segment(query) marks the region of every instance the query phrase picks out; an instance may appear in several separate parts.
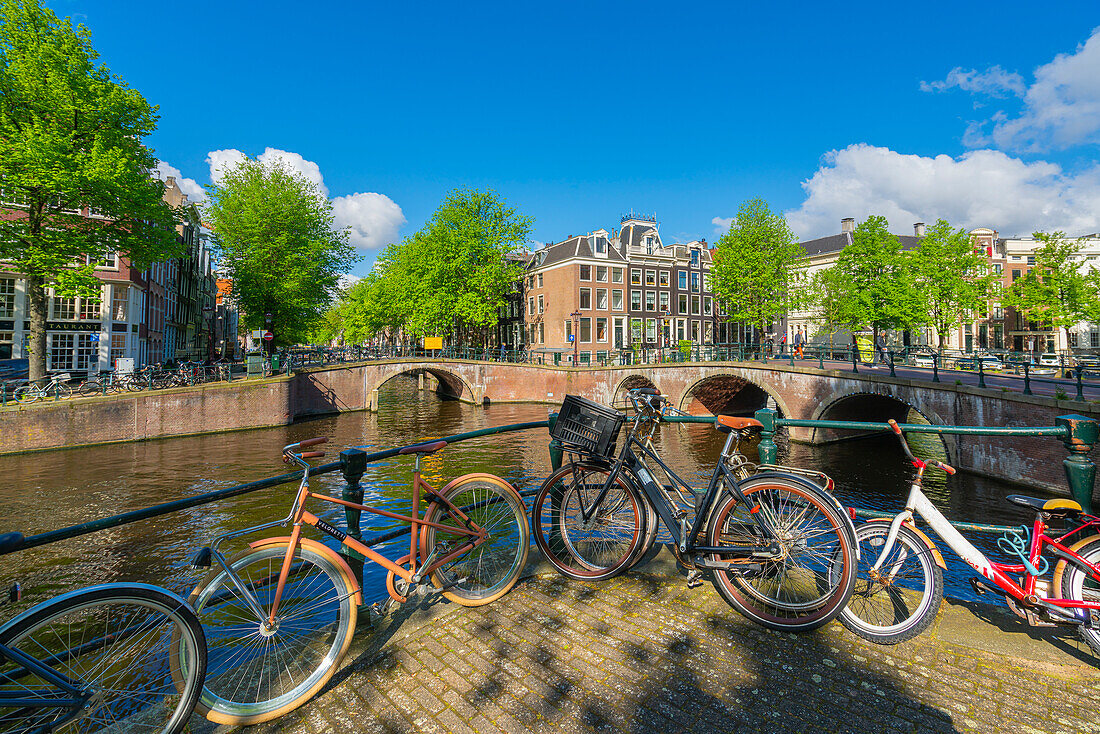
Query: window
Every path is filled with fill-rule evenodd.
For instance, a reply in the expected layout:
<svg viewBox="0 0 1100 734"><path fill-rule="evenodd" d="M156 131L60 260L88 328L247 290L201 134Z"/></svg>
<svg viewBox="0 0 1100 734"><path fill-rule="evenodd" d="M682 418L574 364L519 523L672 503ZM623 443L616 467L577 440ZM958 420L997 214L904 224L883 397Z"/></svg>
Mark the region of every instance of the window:
<svg viewBox="0 0 1100 734"><path fill-rule="evenodd" d="M612 283L623 283L623 272L622 268L612 268Z"/></svg>
<svg viewBox="0 0 1100 734"><path fill-rule="evenodd" d="M98 360L98 341L93 342L91 338L93 334L84 333L76 335L76 350L75 369L88 371L94 369Z"/></svg>
<svg viewBox="0 0 1100 734"><path fill-rule="evenodd" d="M608 268L605 266L596 266L596 280L599 282L607 282L608 278Z"/></svg>
<svg viewBox="0 0 1100 734"><path fill-rule="evenodd" d="M656 342L657 329L656 326L656 319L650 318L646 320L646 342Z"/></svg>
<svg viewBox="0 0 1100 734"><path fill-rule="evenodd" d="M712 315L712 298L709 296L705 296L703 299L703 315L708 316Z"/></svg>
<svg viewBox="0 0 1100 734"><path fill-rule="evenodd" d="M535 277L536 276L532 275L528 277L528 287L530 288L534 288L535 284Z"/></svg>
<svg viewBox="0 0 1100 734"><path fill-rule="evenodd" d="M80 307L79 318L82 320L99 320L101 316L102 305L100 299L94 298L82 298L80 301Z"/></svg>
<svg viewBox="0 0 1100 734"><path fill-rule="evenodd" d="M688 286L687 271L681 270L677 271L678 281L678 286L680 290L687 290Z"/></svg>
<svg viewBox="0 0 1100 734"><path fill-rule="evenodd" d="M529 299L528 314L535 314L536 312L535 305L535 301L534 297L530 297Z"/></svg>
<svg viewBox="0 0 1100 734"><path fill-rule="evenodd" d="M112 318L116 321L126 321L128 312L128 288L125 286L116 286L113 287L112 310Z"/></svg>
<svg viewBox="0 0 1100 734"><path fill-rule="evenodd" d="M656 286L656 270L645 270L645 285L650 286Z"/></svg>
<svg viewBox="0 0 1100 734"><path fill-rule="evenodd" d="M646 311L655 311L656 307L656 303L655 292L651 291L646 291L645 295L646 301Z"/></svg>
<svg viewBox="0 0 1100 734"><path fill-rule="evenodd" d="M1015 281L1021 277L1021 270L1017 269L1013 269L1012 272L1012 280Z"/></svg>
<svg viewBox="0 0 1100 734"><path fill-rule="evenodd" d="M659 292L659 307L662 312L665 312L669 310L670 302L670 293L666 291L661 291L663 292Z"/></svg>
<svg viewBox="0 0 1100 734"><path fill-rule="evenodd" d="M582 317L580 320L580 341L583 343L589 343L592 341L591 336L591 318L587 317Z"/></svg>
<svg viewBox="0 0 1100 734"><path fill-rule="evenodd" d="M641 291L631 291L631 310L641 310L642 298Z"/></svg>
<svg viewBox="0 0 1100 734"><path fill-rule="evenodd" d="M607 318L603 317L596 318L596 342L608 342Z"/></svg>
<svg viewBox="0 0 1100 734"><path fill-rule="evenodd" d="M73 356L75 341L75 334L47 334L48 362L47 370L66 370L73 369Z"/></svg>
<svg viewBox="0 0 1100 734"><path fill-rule="evenodd" d="M591 288L580 288L580 309L591 309Z"/></svg>
<svg viewBox="0 0 1100 734"><path fill-rule="evenodd" d="M537 277L538 288L542 288L543 286L543 274L539 273Z"/></svg>
<svg viewBox="0 0 1100 734"><path fill-rule="evenodd" d="M992 266L993 272L999 275L1003 273L1003 263L994 263Z"/></svg>
<svg viewBox="0 0 1100 734"><path fill-rule="evenodd" d="M688 295L681 293L678 297L678 313L683 314L688 314Z"/></svg>
<svg viewBox="0 0 1100 734"><path fill-rule="evenodd" d="M1096 348L1100 348L1100 330L1094 329L1090 331L1090 347L1095 349Z"/></svg>
<svg viewBox="0 0 1100 734"><path fill-rule="evenodd" d="M1035 263L1035 256L1028 256L1027 259L1027 264L1030 265L1034 265Z"/></svg>
<svg viewBox="0 0 1100 734"><path fill-rule="evenodd" d="M641 285L641 269L631 269L631 285Z"/></svg>
<svg viewBox="0 0 1100 734"><path fill-rule="evenodd" d="M670 275L669 271L660 271L659 282L661 287L668 287L670 282Z"/></svg>
<svg viewBox="0 0 1100 734"><path fill-rule="evenodd" d="M111 350L110 354L111 364L114 365L116 360L126 357L127 345L127 334L112 334L111 339Z"/></svg>
<svg viewBox="0 0 1100 734"><path fill-rule="evenodd" d="M564 323L565 325L564 331L566 338L567 343L573 334L573 324L572 320L566 320Z"/></svg>
<svg viewBox="0 0 1100 734"><path fill-rule="evenodd" d="M541 321L538 325L538 340L540 344L545 343L545 323Z"/></svg>
<svg viewBox="0 0 1100 734"><path fill-rule="evenodd" d="M1002 306L998 305L993 307L992 317L999 320L1004 318L1003 314L1003 310Z"/></svg>
<svg viewBox="0 0 1100 734"><path fill-rule="evenodd" d="M612 290L612 310L617 311L623 311L623 291L618 289Z"/></svg>
<svg viewBox="0 0 1100 734"><path fill-rule="evenodd" d="M700 259L699 258L699 249L692 249L690 252L691 267L698 267Z"/></svg>
<svg viewBox="0 0 1100 734"><path fill-rule="evenodd" d="M700 291L700 274L697 272L691 272L691 291L697 293Z"/></svg>
<svg viewBox="0 0 1100 734"><path fill-rule="evenodd" d="M583 263L580 267L580 273L579 278L583 281L591 281L591 266Z"/></svg>
<svg viewBox="0 0 1100 734"><path fill-rule="evenodd" d="M100 268L117 268L117 260L116 253L112 251L107 253L102 259L95 263L95 267Z"/></svg>
<svg viewBox="0 0 1100 734"><path fill-rule="evenodd" d="M597 298L596 303L596 308L600 310L607 310L608 306L607 297L607 289L601 288L596 291Z"/></svg>
<svg viewBox="0 0 1100 734"><path fill-rule="evenodd" d="M711 322L703 322L703 343L713 343L713 331Z"/></svg>
<svg viewBox="0 0 1100 734"><path fill-rule="evenodd" d="M13 318L15 309L15 278L0 278L0 318Z"/></svg>
<svg viewBox="0 0 1100 734"><path fill-rule="evenodd" d="M50 298L50 310L53 319L62 320L70 320L76 318L76 298L60 298L55 296Z"/></svg>
<svg viewBox="0 0 1100 734"><path fill-rule="evenodd" d="M682 319L677 319L677 337L678 341L682 341L686 339L686 320Z"/></svg>
<svg viewBox="0 0 1100 734"><path fill-rule="evenodd" d="M691 321L691 341L697 343L699 342L700 328L700 321Z"/></svg>
<svg viewBox="0 0 1100 734"><path fill-rule="evenodd" d="M645 241L646 250L647 254L652 254L654 246L654 239L652 236L646 236Z"/></svg>
<svg viewBox="0 0 1100 734"><path fill-rule="evenodd" d="M600 254L605 253L606 249L606 241L602 238L595 238L595 252Z"/></svg>
<svg viewBox="0 0 1100 734"><path fill-rule="evenodd" d="M700 296L691 296L692 314L697 316L700 312Z"/></svg>
<svg viewBox="0 0 1100 734"><path fill-rule="evenodd" d="M706 293L709 289L708 280L708 275L704 272L701 277L702 279L702 291Z"/></svg>
<svg viewBox="0 0 1100 734"><path fill-rule="evenodd" d="M544 312L544 297L541 293L537 297L538 309L538 313L541 314Z"/></svg>
<svg viewBox="0 0 1100 734"><path fill-rule="evenodd" d="M633 342L637 342L641 341L642 335L642 319L632 318L630 321L630 326L631 338Z"/></svg>

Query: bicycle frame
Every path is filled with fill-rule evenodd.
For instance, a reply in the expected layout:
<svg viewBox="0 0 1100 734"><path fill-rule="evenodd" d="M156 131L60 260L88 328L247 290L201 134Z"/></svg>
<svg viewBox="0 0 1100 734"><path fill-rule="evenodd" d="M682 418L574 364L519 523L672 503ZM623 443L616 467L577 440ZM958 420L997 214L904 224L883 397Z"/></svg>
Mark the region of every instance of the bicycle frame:
<svg viewBox="0 0 1100 734"><path fill-rule="evenodd" d="M1036 601L1036 582L1040 575L1036 575L1024 564L1009 564L993 562L967 540L925 496L919 483L923 467L918 470L917 480L912 483L905 510L893 518L883 549L872 568L877 572L893 547L901 525L912 520L915 512L924 518L949 547L979 574L999 587L1007 594L1018 600L1032 602ZM1068 538L1088 528L1100 525L1100 520L1095 519L1072 529L1055 539L1046 534L1047 525L1040 516L1034 521L1028 561L1033 569L1038 563L1045 546L1050 546L1060 556L1075 563L1088 572L1091 577L1100 582L1100 566L1093 565L1063 543ZM1081 602L1060 598L1042 598L1044 602L1061 608L1075 608L1100 609L1100 602ZM1024 579L1022 587L1007 574L1022 575Z"/></svg>
<svg viewBox="0 0 1100 734"><path fill-rule="evenodd" d="M303 525L314 527L339 541L349 548L411 583L417 583L443 565L485 542L490 536L460 509L436 493L434 488L422 478L420 471L420 456L417 454L413 485L412 515L404 515L312 492L308 488L310 464L295 456L296 461L303 466L303 475L290 513L286 519L219 536L211 545L211 553L241 594L252 611L269 625L274 624L296 550L300 544ZM288 524L293 524L286 553L280 571L271 610L264 611L255 596L232 570L216 547L226 540L261 530ZM311 498L411 524L410 539L409 568L404 568L305 509L305 502ZM467 536L466 543L435 559L435 549L421 562L418 538L427 526ZM425 520L420 514L421 488L427 489L425 497L445 505L465 526L446 525Z"/></svg>
<svg viewBox="0 0 1100 734"><path fill-rule="evenodd" d="M62 675L44 663L19 651L0 644L0 658L6 658L22 666L28 674L33 674L53 685L68 698L46 698L7 693L0 693L0 707L9 708L36 708L67 709L72 711L67 717L42 727L36 731L51 731L76 717L92 697L91 693L75 682ZM0 714L0 722L4 718Z"/></svg>

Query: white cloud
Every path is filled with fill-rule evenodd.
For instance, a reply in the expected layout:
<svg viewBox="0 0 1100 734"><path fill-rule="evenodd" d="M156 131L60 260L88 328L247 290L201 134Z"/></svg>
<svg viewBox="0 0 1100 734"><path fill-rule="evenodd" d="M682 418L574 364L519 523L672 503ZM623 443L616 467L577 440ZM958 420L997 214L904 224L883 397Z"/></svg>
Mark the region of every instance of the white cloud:
<svg viewBox="0 0 1100 734"><path fill-rule="evenodd" d="M164 161L158 161L158 165L153 171L161 181L166 181L168 177L174 177L181 191L188 196L190 202L200 204L206 202L206 193L202 186L193 179L183 177L181 171Z"/></svg>
<svg viewBox="0 0 1100 734"><path fill-rule="evenodd" d="M317 185L323 195L328 198L328 190L324 183L318 164L305 158L299 154L282 150L267 147L264 152L258 156L257 160L266 165L278 164L287 171L300 175Z"/></svg>
<svg viewBox="0 0 1100 734"><path fill-rule="evenodd" d="M733 222L735 221L735 217L730 217L724 218L716 216L712 218L711 222L714 227L715 233L720 235L728 232Z"/></svg>
<svg viewBox="0 0 1100 734"><path fill-rule="evenodd" d="M926 92L941 92L956 87L965 91L999 97L1003 97L1008 93L1022 97L1026 90L1026 83L1020 74L1006 71L998 65L981 72L974 70L965 70L960 67L952 69L944 81L920 82L920 89Z"/></svg>
<svg viewBox="0 0 1100 734"><path fill-rule="evenodd" d="M353 246L364 249L380 248L397 240L399 228L407 221L400 207L388 197L378 193L369 192L337 197L332 200L336 226L349 228L349 241Z"/></svg>
<svg viewBox="0 0 1100 734"><path fill-rule="evenodd" d="M224 173L233 168L246 158L245 154L236 149L222 149L209 152L205 161L209 166L209 173L211 181L215 184L220 183Z"/></svg>
<svg viewBox="0 0 1100 734"><path fill-rule="evenodd" d="M980 226L992 227L1007 236L1059 229L1075 236L1100 230L1100 164L1075 174L1065 173L1060 166L1042 161L1026 162L994 150L971 151L956 159L946 155L931 157L901 154L887 148L857 144L825 154L823 165L802 186L808 196L801 206L786 213L795 234L804 240L839 232L841 217L855 217L858 222L873 214L886 216L896 233L910 233L913 222L933 222L939 218L968 229Z"/></svg>

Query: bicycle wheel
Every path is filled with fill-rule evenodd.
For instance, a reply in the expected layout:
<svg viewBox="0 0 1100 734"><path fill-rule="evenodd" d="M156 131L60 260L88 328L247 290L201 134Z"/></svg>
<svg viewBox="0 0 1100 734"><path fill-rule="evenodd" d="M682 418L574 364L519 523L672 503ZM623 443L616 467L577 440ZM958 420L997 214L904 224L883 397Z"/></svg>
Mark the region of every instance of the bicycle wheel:
<svg viewBox="0 0 1100 734"><path fill-rule="evenodd" d="M545 479L532 508L532 524L537 545L546 558L561 574L574 579L599 579L610 578L626 570L635 559L645 536L646 509L635 488L621 474L611 485L602 503L586 523L580 508L590 506L606 483L610 472L606 467L576 462L565 465Z"/></svg>
<svg viewBox="0 0 1100 734"><path fill-rule="evenodd" d="M848 600L855 578L855 540L846 521L839 513L830 498L817 488L792 477L768 476L746 480L739 486L749 502L743 503L732 493L719 502L708 523L708 544L713 547L730 546L738 548L743 558L750 551L765 552L768 545L756 520L757 513L765 517L778 534L779 553L775 558L745 560L745 571L714 570L713 584L725 600L744 615L763 626L780 630L807 630L820 627L837 616ZM736 560L737 555L714 555L712 559L722 561Z"/></svg>
<svg viewBox="0 0 1100 734"><path fill-rule="evenodd" d="M77 391L80 396L91 396L103 394L105 393L105 388L98 380L89 380L82 383L78 386Z"/></svg>
<svg viewBox="0 0 1100 734"><path fill-rule="evenodd" d="M206 647L203 631L193 611L181 598L163 589L143 584L120 583L103 585L75 591L35 606L0 629L0 643L36 659L91 695L82 708L4 707L3 698L14 696L57 700L64 692L32 670L0 655L0 732L56 731L61 732L158 732L174 734L185 727L201 692L206 665Z"/></svg>
<svg viewBox="0 0 1100 734"><path fill-rule="evenodd" d="M860 547L860 556L855 584L849 601L838 617L845 627L860 637L879 644L896 644L920 635L934 620L943 598L943 575L929 548L918 535L904 525L900 527L895 543L877 571L871 572L884 547L890 528L890 522L873 522L858 526L856 534Z"/></svg>
<svg viewBox="0 0 1100 734"><path fill-rule="evenodd" d="M13 398L17 403L32 403L42 398L42 393L36 386L28 385L14 389Z"/></svg>
<svg viewBox="0 0 1100 734"><path fill-rule="evenodd" d="M1076 565L1060 559L1055 566L1054 580L1061 590L1062 598L1078 601L1100 602L1100 584L1085 571ZM1100 564L1100 536L1092 536L1074 544L1071 548L1091 564ZM1078 626L1079 634L1096 655L1100 655L1100 627L1094 613L1092 622Z"/></svg>
<svg viewBox="0 0 1100 734"><path fill-rule="evenodd" d="M269 631L246 604L245 599L224 570L217 566L193 591L189 599L205 629L209 648L209 662L205 686L196 708L211 721L224 724L253 724L276 718L304 704L328 681L351 643L357 615L353 589L341 573L341 569L326 556L300 545L293 556L293 564L283 592L275 628ZM286 542L243 552L229 561L229 565L266 611L271 607L287 546Z"/></svg>
<svg viewBox="0 0 1100 734"><path fill-rule="evenodd" d="M432 584L443 590L444 597L465 606L479 606L498 599L513 587L526 563L530 544L530 534L525 505L517 492L503 481L477 478L459 482L443 491L442 496L489 534L488 540L445 564L431 573ZM452 549L462 546L470 536L426 525L422 534L422 560L438 547L437 557L443 557ZM442 524L465 527L464 521L459 518L443 503L433 501L425 514L425 520Z"/></svg>

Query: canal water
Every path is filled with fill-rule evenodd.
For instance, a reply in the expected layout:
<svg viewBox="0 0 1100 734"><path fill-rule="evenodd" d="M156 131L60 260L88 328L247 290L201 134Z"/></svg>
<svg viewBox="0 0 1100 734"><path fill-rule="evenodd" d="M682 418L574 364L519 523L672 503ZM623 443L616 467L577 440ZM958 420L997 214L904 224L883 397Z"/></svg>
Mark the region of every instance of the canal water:
<svg viewBox="0 0 1100 734"><path fill-rule="evenodd" d="M397 378L381 390L379 411L342 414L297 423L292 426L3 457L0 461L4 482L0 492L0 532L17 531L30 535L286 472L278 456L283 445L317 436L329 436L327 462L345 448L380 449L492 426L546 419L547 405L505 403L484 408L447 400L417 389L415 379ZM0 614L4 620L23 607L68 589L109 581L142 581L162 585L186 595L200 577L188 564L194 552L220 533L277 520L287 515L296 485L287 485L1 557L0 589L18 580L24 585L25 602ZM902 508L912 470L892 435L819 446L791 444L779 437L781 462L821 470L835 477L839 499L845 504L894 512ZM436 487L464 473L481 471L499 474L521 490L535 490L550 470L545 428L458 442L424 461L423 476ZM925 483L925 491L950 519L1007 524L1030 523L1029 513L1003 501L1013 488L994 481L962 474L948 480L934 471ZM657 448L680 477L704 486L724 438L705 423L662 426ZM399 457L370 465L363 481L366 504L400 512L409 512L412 459ZM941 545L949 564L948 595L972 599L968 569ZM384 598L383 574L368 564L364 587L368 601ZM361 526L366 537L393 529L391 520L364 514ZM314 478L315 487L339 497L343 485L339 472ZM310 510L342 528L344 511L334 505L318 503ZM407 536L379 547L392 559L408 552ZM247 541L282 533L278 528L231 543L230 551L244 547ZM995 552L995 538L971 535L985 552ZM925 451L936 451L935 438Z"/></svg>

